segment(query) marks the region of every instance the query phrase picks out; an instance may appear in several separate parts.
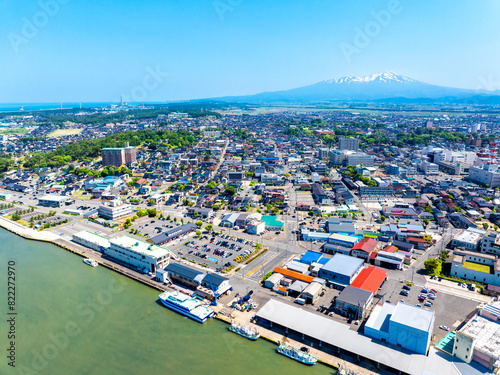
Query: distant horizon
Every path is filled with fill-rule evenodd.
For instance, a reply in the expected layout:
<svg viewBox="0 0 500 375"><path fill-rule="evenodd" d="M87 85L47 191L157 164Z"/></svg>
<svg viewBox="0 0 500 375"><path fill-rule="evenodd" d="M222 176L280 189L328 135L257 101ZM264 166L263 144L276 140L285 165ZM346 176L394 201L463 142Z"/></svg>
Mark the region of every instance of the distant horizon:
<svg viewBox="0 0 500 375"><path fill-rule="evenodd" d="M92 104L99 105L120 104L121 100L79 101L70 100L68 101L50 101L44 102L40 101L36 102L0 102L0 106L28 106L45 105L58 106L67 104L78 106L81 104ZM188 99L166 100L137 101L131 102L123 100L123 103L130 105L142 105L169 104L179 102L179 103L192 101L217 100L220 98L235 96L242 96L258 94L265 92L266 91L260 91L256 93L240 95L230 95L215 97L193 98ZM358 77L362 78L385 73L393 73L399 76L404 76L402 77L413 79L412 77L392 71L385 71L366 75L358 75L342 76L326 79L311 83L301 87L312 85L318 83L337 79ZM443 86L428 82L414 80L423 83L436 86L468 90L473 90L467 88L461 87ZM491 89L485 88L481 90L483 95L492 94L499 91ZM47 110L54 110L58 108L47 108ZM279 89L275 91L282 91L287 89ZM66 110L71 108L62 108Z"/></svg>

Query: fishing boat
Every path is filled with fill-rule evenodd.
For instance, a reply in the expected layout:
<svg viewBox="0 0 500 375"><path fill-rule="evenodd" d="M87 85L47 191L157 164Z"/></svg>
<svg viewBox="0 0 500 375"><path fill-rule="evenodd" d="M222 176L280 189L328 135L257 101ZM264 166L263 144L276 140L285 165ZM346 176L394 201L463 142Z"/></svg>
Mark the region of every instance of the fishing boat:
<svg viewBox="0 0 500 375"><path fill-rule="evenodd" d="M251 340L256 340L260 337L260 333L256 330L246 326L237 324L236 323L232 321L230 326L229 329L230 331L242 336Z"/></svg>
<svg viewBox="0 0 500 375"><path fill-rule="evenodd" d="M280 343L277 349L278 353L282 354L301 363L309 365L313 365L317 363L317 358L308 353L309 352L299 350L291 346Z"/></svg>
<svg viewBox="0 0 500 375"><path fill-rule="evenodd" d="M201 323L205 323L207 319L213 315L214 311L204 304L199 300L177 291L173 292L167 291L159 295L160 301L168 308Z"/></svg>
<svg viewBox="0 0 500 375"><path fill-rule="evenodd" d="M97 267L98 266L98 262L95 260L90 258L87 258L83 259L83 261L84 263L93 267Z"/></svg>

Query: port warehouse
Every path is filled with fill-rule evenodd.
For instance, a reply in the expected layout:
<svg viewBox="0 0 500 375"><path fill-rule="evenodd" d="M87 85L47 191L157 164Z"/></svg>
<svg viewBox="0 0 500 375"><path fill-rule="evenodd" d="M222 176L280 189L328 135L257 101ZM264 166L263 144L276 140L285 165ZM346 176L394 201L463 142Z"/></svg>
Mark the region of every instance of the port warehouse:
<svg viewBox="0 0 500 375"><path fill-rule="evenodd" d="M232 288L229 282L229 279L214 273L205 273L195 269L176 263L171 263L163 270L157 270L156 276L157 280L164 282L168 280L172 282L195 290L197 295L201 297L213 300L216 295L222 296L224 294L229 292Z"/></svg>
<svg viewBox="0 0 500 375"><path fill-rule="evenodd" d="M86 231L82 231L73 235L73 241L82 245L101 252L106 256L120 263L123 263L144 272L151 272L155 273L158 268L163 268L169 263L170 255L169 250L141 240L128 236L121 236L109 240L105 238Z"/></svg>
<svg viewBox="0 0 500 375"><path fill-rule="evenodd" d="M432 348L428 356L414 353L369 337L352 330L346 325L280 301L271 299L257 312L256 317L258 324L280 333L284 332L290 338L305 342L311 342L315 346L326 352L330 352L335 355L344 353L366 361L374 363L377 367L383 366L387 369L400 374L436 374L435 370L439 368L439 374L457 374L451 362L439 355ZM418 309L417 307L409 306Z"/></svg>

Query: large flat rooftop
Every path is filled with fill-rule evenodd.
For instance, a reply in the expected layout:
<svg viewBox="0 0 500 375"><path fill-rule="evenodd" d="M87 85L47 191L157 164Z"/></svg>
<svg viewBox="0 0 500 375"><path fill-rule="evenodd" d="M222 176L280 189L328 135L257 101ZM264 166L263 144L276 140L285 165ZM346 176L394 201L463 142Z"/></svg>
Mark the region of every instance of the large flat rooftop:
<svg viewBox="0 0 500 375"><path fill-rule="evenodd" d="M155 257L157 258L169 254L170 252L168 249L160 247L138 239L128 236L122 236L110 239L110 243L127 248L136 252L149 256Z"/></svg>
<svg viewBox="0 0 500 375"><path fill-rule="evenodd" d="M470 337L474 338L476 341L475 346L475 350L478 350L490 356L499 357L500 355L500 324L489 320L477 315L475 318L470 320L460 331Z"/></svg>

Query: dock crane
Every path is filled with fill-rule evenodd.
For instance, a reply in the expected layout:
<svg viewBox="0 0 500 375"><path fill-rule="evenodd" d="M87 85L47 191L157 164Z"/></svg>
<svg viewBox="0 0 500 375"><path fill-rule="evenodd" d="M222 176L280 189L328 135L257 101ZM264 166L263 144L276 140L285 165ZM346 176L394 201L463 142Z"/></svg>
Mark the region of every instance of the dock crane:
<svg viewBox="0 0 500 375"><path fill-rule="evenodd" d="M214 298L213 305L216 306L217 306L217 298L220 297L220 294L215 290L211 281L210 274L207 270L207 275L209 283L210 283L210 287L214 294Z"/></svg>

